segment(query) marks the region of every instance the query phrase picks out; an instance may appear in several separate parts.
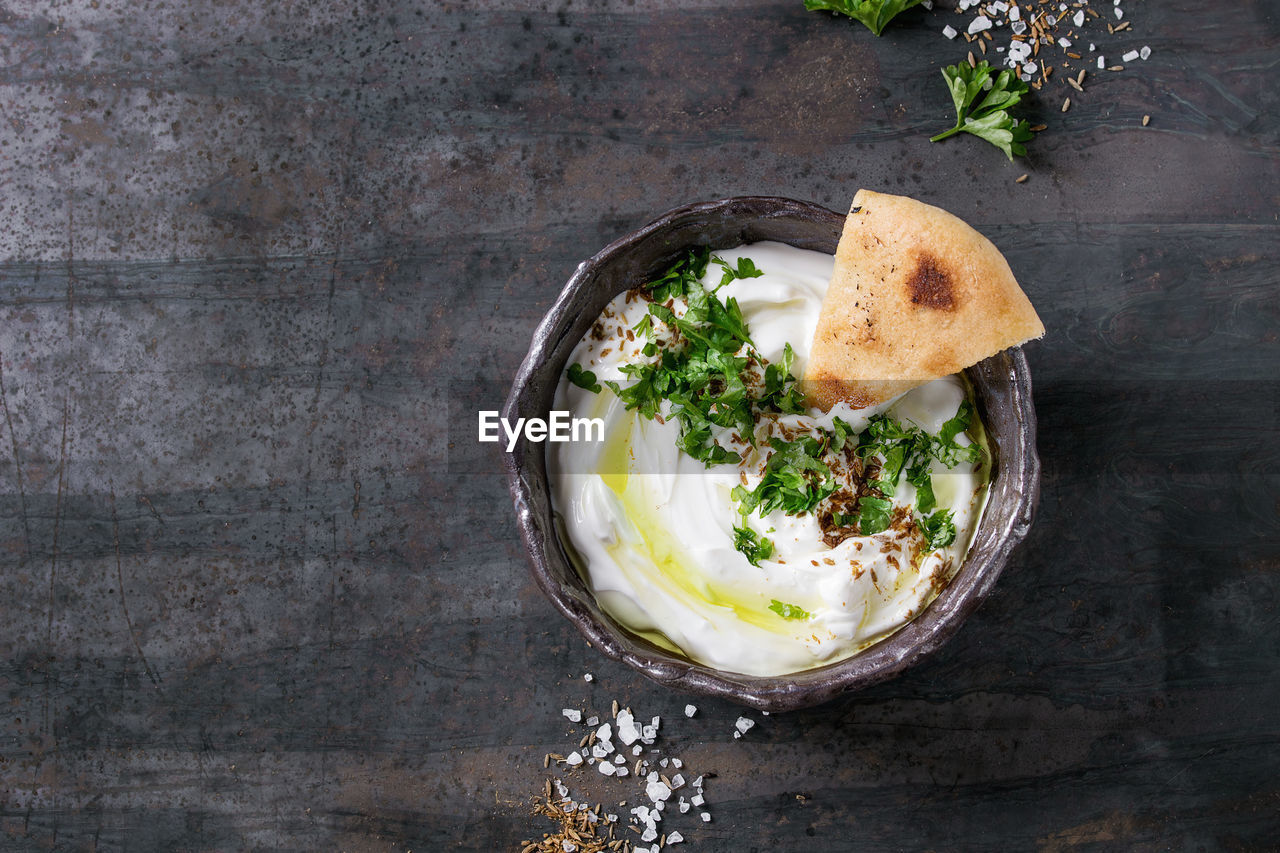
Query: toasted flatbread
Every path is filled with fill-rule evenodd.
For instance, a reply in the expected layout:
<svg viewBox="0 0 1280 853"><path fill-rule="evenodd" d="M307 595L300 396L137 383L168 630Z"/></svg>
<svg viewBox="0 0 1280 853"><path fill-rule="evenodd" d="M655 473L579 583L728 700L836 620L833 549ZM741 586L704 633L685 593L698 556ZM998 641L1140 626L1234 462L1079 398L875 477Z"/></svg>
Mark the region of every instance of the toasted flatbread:
<svg viewBox="0 0 1280 853"><path fill-rule="evenodd" d="M1045 329L1000 252L985 237L951 213L909 198L861 190L855 196L838 245L833 276L824 300L802 383L810 403L827 411L840 400L857 409L885 401L922 383L957 372L1007 348L1041 337Z"/></svg>

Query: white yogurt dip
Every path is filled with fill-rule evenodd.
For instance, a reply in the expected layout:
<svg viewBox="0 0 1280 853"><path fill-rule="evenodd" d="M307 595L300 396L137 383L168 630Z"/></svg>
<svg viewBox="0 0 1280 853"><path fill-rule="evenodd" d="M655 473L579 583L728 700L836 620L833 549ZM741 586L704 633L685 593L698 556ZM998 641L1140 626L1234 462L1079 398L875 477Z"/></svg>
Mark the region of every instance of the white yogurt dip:
<svg viewBox="0 0 1280 853"><path fill-rule="evenodd" d="M808 669L848 657L894 632L921 612L960 566L985 502L988 462L929 465L938 509L951 511L956 533L952 543L931 551L911 514L917 491L902 475L891 498L897 512L895 525L871 535L831 532L830 514L824 531L821 509L795 516L776 511L742 517L734 488L755 489L771 451L768 434L821 436L838 418L858 434L879 413L936 435L964 402L967 389L957 376L922 385L884 406L854 411L841 404L828 413L773 415L758 420L756 448L729 429L716 429L717 440L744 456L742 461L708 466L676 447L681 428L673 417L650 419L628 409L608 386L597 393L561 378L554 408L605 421L605 441L547 444L547 459L553 505L563 522L562 537L603 609L629 630L716 669L751 675L777 675ZM781 363L788 342L794 351L791 374L801 376L833 265L832 256L775 243L758 243L713 253L735 267L746 256L764 275L735 279L715 293L721 301L736 298L758 354L771 363ZM568 360L604 381L626 382L621 366L652 360L640 352L645 339L631 331L646 314L650 302L633 292L614 299ZM735 528L744 525L774 546L755 566L735 545ZM711 263L702 281L709 291L720 282L721 268ZM981 439L981 426L975 414L969 432ZM962 432L954 443L967 448L972 438Z"/></svg>

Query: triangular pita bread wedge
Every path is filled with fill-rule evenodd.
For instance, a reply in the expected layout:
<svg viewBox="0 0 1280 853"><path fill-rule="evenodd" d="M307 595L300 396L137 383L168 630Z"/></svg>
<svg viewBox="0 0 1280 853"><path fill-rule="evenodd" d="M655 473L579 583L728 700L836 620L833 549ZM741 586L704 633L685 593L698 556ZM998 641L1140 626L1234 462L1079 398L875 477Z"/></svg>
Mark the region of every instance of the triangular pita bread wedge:
<svg viewBox="0 0 1280 853"><path fill-rule="evenodd" d="M960 371L1000 351L1044 335L1044 327L1000 252L981 234L952 214L910 198L860 190L855 196L838 245L833 276L824 300L803 381L810 403L826 410L841 400L858 409L881 402L925 382Z"/></svg>

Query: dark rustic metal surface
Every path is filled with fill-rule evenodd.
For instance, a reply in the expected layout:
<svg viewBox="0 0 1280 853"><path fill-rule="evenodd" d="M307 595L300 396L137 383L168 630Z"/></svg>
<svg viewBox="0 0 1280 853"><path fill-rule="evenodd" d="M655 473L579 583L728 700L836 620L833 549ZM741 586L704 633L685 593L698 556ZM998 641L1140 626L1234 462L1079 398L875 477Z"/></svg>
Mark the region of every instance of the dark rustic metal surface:
<svg viewBox="0 0 1280 853"><path fill-rule="evenodd" d="M877 40L853 23L804 11L799 0L284 4L33 0L0 5L0 449L0 844L6 849L505 849L548 828L527 810L544 777L542 754L571 747L562 706L606 708L613 697L666 720L666 745L706 772L714 822L689 833L691 850L1266 849L1280 836L1280 432L1278 304L1280 169L1280 11L1274 1L1128 3L1129 46L1152 45L1151 60L1090 79L1064 115L1059 92L1034 98L1032 116L1050 125L1018 165L978 140L926 141L952 121L938 66L964 52L937 32L950 15L913 10ZM859 186L908 193L964 216L1003 249L1050 332L1030 349L1045 475L1037 525L991 597L939 654L895 680L814 710L765 718L740 741L730 737L738 709L712 700L685 720L684 701L592 651L537 592L524 564L496 455L474 444L475 409L498 408L535 325L579 260L678 203L736 195L784 195L841 209Z"/></svg>

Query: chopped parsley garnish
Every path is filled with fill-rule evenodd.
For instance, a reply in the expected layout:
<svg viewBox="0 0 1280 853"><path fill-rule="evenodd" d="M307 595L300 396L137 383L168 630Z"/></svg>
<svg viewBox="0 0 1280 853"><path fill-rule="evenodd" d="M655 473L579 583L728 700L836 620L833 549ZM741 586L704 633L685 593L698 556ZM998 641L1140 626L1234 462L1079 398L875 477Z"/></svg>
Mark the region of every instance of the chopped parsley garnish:
<svg viewBox="0 0 1280 853"><path fill-rule="evenodd" d="M785 603L773 598L768 609L776 613L784 619L793 620L808 620L812 618L813 614L795 605Z"/></svg>
<svg viewBox="0 0 1280 853"><path fill-rule="evenodd" d="M823 461L824 443L811 436L788 442L773 437L768 441L774 452L767 461L761 482L751 491L740 485L733 489L732 498L740 503L739 511L744 517L757 510L762 517L780 508L788 515L798 515L813 511L816 506L835 491L836 483L830 467Z"/></svg>
<svg viewBox="0 0 1280 853"><path fill-rule="evenodd" d="M858 500L858 521L860 534L866 536L881 532L888 529L891 520L893 505L889 499L864 496Z"/></svg>
<svg viewBox="0 0 1280 853"><path fill-rule="evenodd" d="M741 258L736 269L726 261L718 257L713 257L713 261L723 269L722 280L716 289L722 288L735 279L755 278L763 276L763 271L759 270L751 259L746 257Z"/></svg>
<svg viewBox="0 0 1280 853"><path fill-rule="evenodd" d="M957 534L953 519L953 513L949 510L941 510L921 519L919 526L925 537L927 550L931 551L946 547L954 542Z"/></svg>
<svg viewBox="0 0 1280 853"><path fill-rule="evenodd" d="M739 305L733 297L723 301L700 283L713 256L704 248L692 250L646 287L651 301L646 315L633 329L647 340L642 352L650 361L624 365L620 370L632 380L628 385L606 381L627 407L652 420L660 413L663 399L671 402L671 414L680 423L679 448L706 465L739 462L740 455L716 441L717 430L730 429L753 445L755 424L759 413L803 412L802 396L790 371L792 351L787 345L781 364L770 364L755 350ZM736 268L717 257L713 260L724 269L721 286L737 278L753 278L764 274L747 258L740 259ZM680 316L666 302L678 298L685 300L686 310Z"/></svg>
<svg viewBox="0 0 1280 853"><path fill-rule="evenodd" d="M749 528L734 526L734 544L736 549L745 555L752 565L759 566L761 560L768 559L774 553L774 545L771 540L758 534Z"/></svg>
<svg viewBox="0 0 1280 853"><path fill-rule="evenodd" d="M957 115L956 126L933 137L929 140L935 142L964 131L984 139L1003 151L1011 161L1015 155L1026 156L1025 144L1033 135L1027 121L1015 119L1009 112L1029 91L1028 85L1019 78L1015 69L1005 69L997 72L985 60L973 67L965 63L944 67L942 71L951 94Z"/></svg>
<svg viewBox="0 0 1280 853"><path fill-rule="evenodd" d="M861 22L877 36L880 36L886 26L892 19L905 10L920 4L924 0L805 0L805 9L812 11L823 10L846 15Z"/></svg>
<svg viewBox="0 0 1280 853"><path fill-rule="evenodd" d="M583 369L578 363L572 363L568 369L568 379L574 384L580 387L595 393L600 393L603 387L598 383L594 372Z"/></svg>

